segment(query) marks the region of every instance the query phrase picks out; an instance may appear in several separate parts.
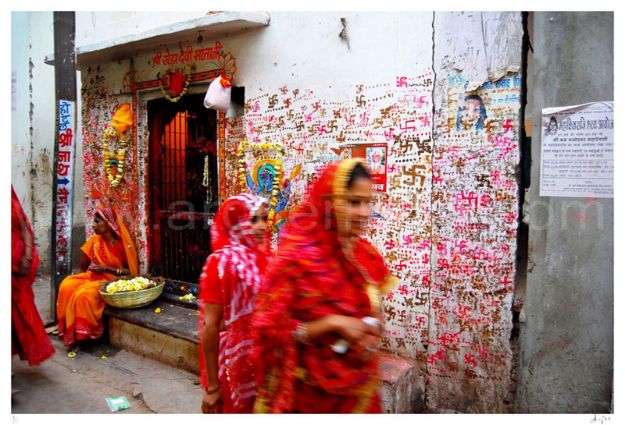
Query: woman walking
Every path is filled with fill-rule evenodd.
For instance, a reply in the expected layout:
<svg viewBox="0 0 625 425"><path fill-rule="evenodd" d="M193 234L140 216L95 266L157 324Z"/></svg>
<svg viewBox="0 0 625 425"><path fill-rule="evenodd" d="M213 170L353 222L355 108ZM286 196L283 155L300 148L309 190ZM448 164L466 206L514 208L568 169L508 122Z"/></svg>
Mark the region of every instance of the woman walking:
<svg viewBox="0 0 625 425"><path fill-rule="evenodd" d="M53 355L55 350L44 328L42 320L36 307L34 293L32 287L34 283L39 262L32 229L12 185L11 190L11 305L12 354L19 354L20 358L28 361L31 366L38 365Z"/></svg>
<svg viewBox="0 0 625 425"><path fill-rule="evenodd" d="M202 412L207 413L251 413L256 395L256 389L252 359L253 341L251 337L251 321L255 297L269 252L267 234L267 208L264 200L254 195L241 194L230 198L219 208L211 229L211 245L213 252L206 261L200 279L200 315L199 319L200 337L199 355L201 380L205 393L202 403Z"/></svg>
<svg viewBox="0 0 625 425"><path fill-rule="evenodd" d="M343 413L381 413L377 352L381 328L380 296L394 286L396 279L389 272L377 250L361 237L371 213L372 184L370 174L361 160L349 159L328 165L302 202L293 212L285 228L277 255L268 268L261 291L257 297L255 319L255 338L258 390L254 412Z"/></svg>

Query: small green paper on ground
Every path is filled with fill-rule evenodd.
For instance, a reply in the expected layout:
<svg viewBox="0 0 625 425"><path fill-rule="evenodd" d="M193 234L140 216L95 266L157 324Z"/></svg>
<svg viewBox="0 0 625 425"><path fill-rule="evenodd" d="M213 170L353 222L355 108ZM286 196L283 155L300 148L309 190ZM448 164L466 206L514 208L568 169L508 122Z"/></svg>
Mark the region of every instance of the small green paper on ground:
<svg viewBox="0 0 625 425"><path fill-rule="evenodd" d="M131 406L129 402L126 398L125 396L114 396L116 397L112 397L106 398L106 401L111 411L114 412L127 409Z"/></svg>

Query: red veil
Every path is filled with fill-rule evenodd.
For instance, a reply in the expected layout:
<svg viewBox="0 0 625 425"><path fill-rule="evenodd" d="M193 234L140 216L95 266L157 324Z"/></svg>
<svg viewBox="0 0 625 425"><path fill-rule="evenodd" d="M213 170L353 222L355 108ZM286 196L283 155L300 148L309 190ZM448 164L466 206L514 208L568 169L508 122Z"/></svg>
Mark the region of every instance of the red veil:
<svg viewBox="0 0 625 425"><path fill-rule="evenodd" d="M365 361L360 347L353 346L344 356L334 353L329 346L337 340L337 335L326 335L306 346L298 345L292 335L298 323L312 321L331 314L338 314L356 317L373 316L378 312L380 295L392 287L396 280L389 272L383 260L374 247L362 238L357 239L350 252L340 244L338 228L344 220L336 215L341 202L346 202L345 195L349 175L359 160L344 160L328 166L311 188L300 205L294 209L285 228L276 258L270 263L261 291L256 298L255 329L258 392L255 412L375 412L381 410L377 393L379 385L377 358L369 356L370 360Z"/></svg>

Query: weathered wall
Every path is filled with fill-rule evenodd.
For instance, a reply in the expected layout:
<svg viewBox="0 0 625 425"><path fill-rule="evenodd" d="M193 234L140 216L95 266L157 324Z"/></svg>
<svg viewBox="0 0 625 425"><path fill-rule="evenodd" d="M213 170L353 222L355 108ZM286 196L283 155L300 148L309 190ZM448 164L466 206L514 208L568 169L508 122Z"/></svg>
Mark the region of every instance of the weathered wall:
<svg viewBox="0 0 625 425"><path fill-rule="evenodd" d="M532 154L531 186L526 200L524 221L529 222L529 261L526 298L524 310L525 322L522 327L517 404L518 412L547 413L609 412L611 403L613 380L613 310L614 306L613 293L613 199L549 197L539 197L539 177L542 108L580 104L595 101L613 100L614 33L612 13L545 13L534 13L529 25L533 50L528 70L528 105L526 117L531 120Z"/></svg>
<svg viewBox="0 0 625 425"><path fill-rule="evenodd" d="M427 352L427 406L434 411L451 410L470 412L506 412L511 410L510 379L513 358L510 343L512 320L511 313L515 264L518 199L516 167L519 160L518 133L522 26L520 13L461 13L436 13L434 57L436 74L432 206L432 283L430 293L431 310Z"/></svg>
<svg viewBox="0 0 625 425"><path fill-rule="evenodd" d="M14 12L12 16L11 52L12 68L16 81L15 105L11 112L12 147L11 160L11 180L20 196L25 202L24 206L30 217L41 262L39 273L50 274L50 224L52 220L52 168L54 164L54 67L44 64L44 57L54 51L53 22L52 12ZM73 245L74 267L81 263L79 249L84 239L84 214L82 185L75 185L74 190ZM76 161L75 172L79 177L82 173L82 161ZM80 147L76 153L77 159L82 155Z"/></svg>
<svg viewBox="0 0 625 425"><path fill-rule="evenodd" d="M376 196L374 209L380 215L372 220L368 236L381 252L401 282L384 300L387 334L383 340L383 349L418 362L421 368L418 385L426 388L428 409L478 412L502 412L510 409L506 401L510 383L511 353L510 345L511 305L518 200L515 167L518 161L518 131L520 44L520 13L451 14L413 13L272 13L269 27L222 39L223 50L232 52L238 67L233 83L245 87L245 106L242 116L228 118L225 154L228 195L244 189L240 183L239 160L244 159L247 168L263 157L262 145L273 142L283 147L281 178L292 176L286 211L298 201L323 164L347 154L353 142L378 142L388 145L387 192ZM118 188L110 188L104 174L100 136L118 104L130 101L129 81L151 81L168 66L155 62L157 51L138 55L131 61L107 62L83 70L83 135L87 216L98 199L113 197L124 206L125 218L139 242L140 257L145 261L147 200L143 168L148 157L146 100L162 96L158 87L138 93L137 147L130 147L124 181ZM487 119L472 127L471 116L465 96L471 93L480 95ZM217 40L180 40L181 46L162 46L161 52L212 47ZM196 72L213 69L215 64L191 60ZM206 91L207 82L190 85L191 92ZM237 150L246 139L251 145L241 159ZM382 33L374 28L392 29Z"/></svg>
<svg viewBox="0 0 625 425"><path fill-rule="evenodd" d="M14 12L12 16L12 69L16 78L15 110L12 109L12 181L19 195L25 202L24 206L31 220L41 261L39 273L50 274L50 230L52 210L52 176L54 145L54 101L55 97L54 78L54 67L44 64L44 57L54 51L53 26L53 12ZM76 267L80 262L79 246L84 242L84 213L82 185L74 185L73 234L73 261ZM78 177L82 174L82 161L76 161L75 172ZM76 153L77 158L82 157L80 146ZM80 99L77 106L80 110Z"/></svg>
<svg viewBox="0 0 625 425"><path fill-rule="evenodd" d="M263 32L255 42L242 44L237 82L247 88L244 120L233 120L227 142L232 148L227 164L227 176L239 176L236 145L245 138L251 143L274 142L286 148L283 160L284 177L288 177L297 166L302 166L301 173L292 179L287 210L298 202L307 186L318 174L319 167L344 155L346 145L362 141L389 143L387 192L375 198L374 209L382 216L373 220L369 236L403 282L385 300L388 334L383 340L384 349L415 359L424 352L423 340L428 328L428 309L427 288L430 272L430 237L432 100L433 76L431 71L432 13L398 14L347 14L329 13L310 16L299 14L272 14L272 24L277 30ZM307 45L305 49L292 49L288 57L282 57L283 41L287 33L295 35L294 45ZM380 34L369 29L381 26L394 29L389 33ZM346 19L346 40L338 37L342 30L341 17ZM311 27L313 36L294 29ZM234 184L229 187L232 192L246 188ZM263 77L267 75L273 76L266 84Z"/></svg>
<svg viewBox="0 0 625 425"><path fill-rule="evenodd" d="M26 213L31 217L32 213L31 179L30 174L31 163L30 144L31 140L30 129L30 76L29 57L23 53L29 51L29 45L30 23L28 13L12 13L11 26L12 47L11 56L12 88L14 92L12 96L11 123L11 181Z"/></svg>
<svg viewBox="0 0 625 425"><path fill-rule="evenodd" d="M520 13L471 14L439 14L434 22L435 45L431 46L432 33L422 34L416 45L433 48L436 61L432 75L431 51L416 51L417 67L401 63L402 54L392 55L392 75L384 78L383 70L362 74L351 66L367 56L362 45L381 53L388 39L359 32L357 24L366 25L366 17L347 18L351 48L342 55L344 61L332 75L350 74L350 79L341 84L314 83L328 70L314 68L315 76L298 66L310 56L291 55L291 79L280 70L280 57L270 55L284 82L278 87L264 84L257 95L246 76L244 64L237 83L246 86L247 100L244 117L231 120L228 140L230 188L234 194L238 171L237 143L245 139L253 143L279 143L285 148L284 167L285 177L300 163L305 168L292 187L291 201L295 204L320 164L339 158L342 146L357 141L389 141L387 195L379 196L374 207L384 218L373 219L369 236L402 281L384 302L388 330L382 346L391 352L420 361L426 384L426 408L434 411L503 412L512 410L511 385L512 354L510 345L512 295L515 265L518 192L516 168L519 159L518 130L522 26ZM487 120L472 129L459 122L465 94L478 94L483 101ZM331 58L339 41L323 36L306 53L321 51ZM397 33L394 44L404 47L405 32ZM270 46L251 44L257 52L272 52ZM415 22L411 27L432 29L432 24ZM254 70L263 68L263 58L255 58ZM272 15L272 25L279 25L279 16ZM267 75L260 71L252 81ZM291 20L293 26L300 25L296 19ZM243 65L248 56L240 55Z"/></svg>

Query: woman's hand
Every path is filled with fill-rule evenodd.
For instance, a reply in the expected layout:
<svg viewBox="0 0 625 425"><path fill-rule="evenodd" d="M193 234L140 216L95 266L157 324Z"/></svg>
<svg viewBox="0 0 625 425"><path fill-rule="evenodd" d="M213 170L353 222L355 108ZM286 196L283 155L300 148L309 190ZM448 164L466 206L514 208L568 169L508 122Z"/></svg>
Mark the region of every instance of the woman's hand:
<svg viewBox="0 0 625 425"><path fill-rule="evenodd" d="M221 387L219 387L216 391L210 394L205 392L204 395L201 406L202 413L221 413L222 410L223 398Z"/></svg>
<svg viewBox="0 0 625 425"><path fill-rule="evenodd" d="M88 269L89 270L90 270L97 273L107 273L109 272L109 268L106 266L101 265L91 264Z"/></svg>
<svg viewBox="0 0 625 425"><path fill-rule="evenodd" d="M31 256L23 255L19 265L18 268L18 274L25 275L29 273L32 265L33 259L32 254Z"/></svg>
<svg viewBox="0 0 625 425"><path fill-rule="evenodd" d="M357 344L371 352L376 351L378 346L381 330L380 326L372 326L366 323L361 319L349 316L338 315L334 315L330 317L333 329L349 342Z"/></svg>
<svg viewBox="0 0 625 425"><path fill-rule="evenodd" d="M331 333L338 334L350 344L357 344L369 353L374 353L378 349L381 330L381 326L377 325L373 326L365 323L362 319L350 316L340 315L329 315L319 319L309 322L303 324L304 330L304 341L314 340L326 334Z"/></svg>

